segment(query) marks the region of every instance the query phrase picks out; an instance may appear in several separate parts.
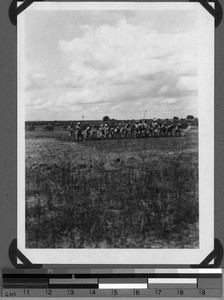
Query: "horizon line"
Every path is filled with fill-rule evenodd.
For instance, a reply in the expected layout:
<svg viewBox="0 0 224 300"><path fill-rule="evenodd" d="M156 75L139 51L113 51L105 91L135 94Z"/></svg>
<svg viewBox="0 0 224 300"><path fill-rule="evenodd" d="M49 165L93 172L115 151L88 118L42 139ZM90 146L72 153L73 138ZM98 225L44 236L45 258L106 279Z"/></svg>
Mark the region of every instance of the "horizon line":
<svg viewBox="0 0 224 300"><path fill-rule="evenodd" d="M69 119L71 120L26 120L25 123L28 122L79 122L96 121L103 121L103 119L77 119L73 120ZM123 119L119 119L111 118L107 121L116 121L133 120L163 120L170 119L168 120L172 120L175 118L137 118ZM188 120L187 117L183 118L180 118L178 117L179 120L184 119ZM194 117L194 119L199 119L198 117Z"/></svg>

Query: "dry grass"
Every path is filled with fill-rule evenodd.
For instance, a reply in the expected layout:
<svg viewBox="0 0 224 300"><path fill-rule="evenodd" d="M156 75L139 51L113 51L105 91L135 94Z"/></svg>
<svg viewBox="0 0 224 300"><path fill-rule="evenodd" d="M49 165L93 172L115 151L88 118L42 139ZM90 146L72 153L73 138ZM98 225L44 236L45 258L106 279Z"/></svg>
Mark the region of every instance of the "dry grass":
<svg viewBox="0 0 224 300"><path fill-rule="evenodd" d="M197 130L186 132L185 136L180 138L152 138L144 139L91 141L79 143L69 142L66 132L27 132L26 138L26 246L38 248L136 248L193 248L198 247L198 139Z"/></svg>

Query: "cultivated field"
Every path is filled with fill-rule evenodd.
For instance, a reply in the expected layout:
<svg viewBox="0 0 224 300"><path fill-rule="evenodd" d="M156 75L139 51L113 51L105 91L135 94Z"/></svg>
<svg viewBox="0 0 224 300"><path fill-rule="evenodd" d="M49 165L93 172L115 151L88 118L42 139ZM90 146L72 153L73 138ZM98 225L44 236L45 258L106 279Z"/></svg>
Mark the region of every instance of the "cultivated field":
<svg viewBox="0 0 224 300"><path fill-rule="evenodd" d="M168 137L113 140L104 140L79 142L69 141L67 131L26 131L26 247L35 248L197 248L199 243L198 222L198 129L182 130L182 137Z"/></svg>

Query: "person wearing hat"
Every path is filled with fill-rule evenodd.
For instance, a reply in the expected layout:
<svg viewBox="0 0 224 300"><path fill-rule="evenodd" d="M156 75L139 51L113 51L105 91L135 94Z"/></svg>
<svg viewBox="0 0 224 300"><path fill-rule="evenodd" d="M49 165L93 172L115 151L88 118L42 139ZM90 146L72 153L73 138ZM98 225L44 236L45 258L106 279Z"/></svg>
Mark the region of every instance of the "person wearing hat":
<svg viewBox="0 0 224 300"><path fill-rule="evenodd" d="M88 125L85 131L85 140L88 140L90 136L90 128Z"/></svg>
<svg viewBox="0 0 224 300"><path fill-rule="evenodd" d="M175 128L175 136L181 136L181 134L180 130L181 124L179 123Z"/></svg>
<svg viewBox="0 0 224 300"><path fill-rule="evenodd" d="M110 133L108 124L105 124L104 130L104 134L106 139L109 138L109 133Z"/></svg>

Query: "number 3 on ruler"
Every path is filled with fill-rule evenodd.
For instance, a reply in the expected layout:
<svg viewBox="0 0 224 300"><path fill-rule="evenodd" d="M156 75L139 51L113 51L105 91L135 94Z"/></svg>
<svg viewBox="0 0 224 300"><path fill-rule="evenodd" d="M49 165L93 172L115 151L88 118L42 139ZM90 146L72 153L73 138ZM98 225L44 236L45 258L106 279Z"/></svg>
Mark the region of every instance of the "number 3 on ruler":
<svg viewBox="0 0 224 300"><path fill-rule="evenodd" d="M69 295L73 296L75 294L74 291L75 290L69 289L68 292Z"/></svg>

